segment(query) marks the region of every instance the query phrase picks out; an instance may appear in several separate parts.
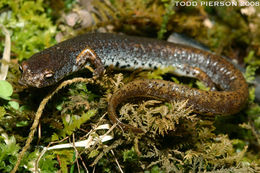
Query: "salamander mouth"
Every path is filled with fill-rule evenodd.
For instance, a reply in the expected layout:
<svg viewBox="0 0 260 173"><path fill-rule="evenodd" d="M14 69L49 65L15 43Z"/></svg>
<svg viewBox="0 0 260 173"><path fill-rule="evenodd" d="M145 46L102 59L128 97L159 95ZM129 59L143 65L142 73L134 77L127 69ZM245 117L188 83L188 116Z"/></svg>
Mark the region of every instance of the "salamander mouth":
<svg viewBox="0 0 260 173"><path fill-rule="evenodd" d="M27 86L27 84L20 78L18 81L19 84L23 86Z"/></svg>
<svg viewBox="0 0 260 173"><path fill-rule="evenodd" d="M28 86L32 87L41 88L42 86L42 82L41 84L40 80L31 80L33 79L27 76L22 76L18 81L19 84L25 87L30 87Z"/></svg>

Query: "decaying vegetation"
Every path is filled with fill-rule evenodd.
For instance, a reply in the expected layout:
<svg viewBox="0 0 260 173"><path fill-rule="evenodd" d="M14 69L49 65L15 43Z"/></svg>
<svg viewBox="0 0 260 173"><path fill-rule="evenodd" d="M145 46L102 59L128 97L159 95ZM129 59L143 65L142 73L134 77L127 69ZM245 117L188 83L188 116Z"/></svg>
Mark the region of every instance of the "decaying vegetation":
<svg viewBox="0 0 260 173"><path fill-rule="evenodd" d="M16 0L18 1L2 0L0 4L0 23L11 32L11 58L7 80L11 85L0 83L0 172L10 172L14 167L18 159L22 159L17 172L25 172L38 170L44 172L54 172L60 170L64 172L82 172L86 171L107 172L237 172L254 172L259 171L260 131L260 106L255 102L254 87L253 83L255 76L259 75L260 55L260 11L259 7L176 7L173 0L97 0L93 1L83 0L76 1L70 0L44 1ZM189 85L203 88L198 82L174 78L166 73L171 69L158 69L152 72L130 72L112 71L108 68L106 75L96 82L88 78L87 70L70 78L58 86L54 86L47 90L28 89L20 86L17 81L19 77L18 63L28 58L33 54L62 40L88 31L109 32L120 32L133 35L140 35L165 39L173 32L181 33L193 38L206 45L213 51L231 58L246 66L245 76L250 84L250 99L247 108L237 115L224 117L207 117L194 114L191 107L186 107L186 102L179 102L167 103L156 100L136 100L123 104L119 111L121 121L143 129L146 133L140 134L124 131L112 125L107 118L107 103L112 94L126 83L138 77L159 78L170 78L176 82L184 82ZM5 34L0 32L0 53L3 53ZM27 150L21 158L18 154L27 141ZM60 145L70 143L74 145L61 149L55 149ZM28 133L31 133L28 141ZM35 116L40 119L34 120Z"/></svg>

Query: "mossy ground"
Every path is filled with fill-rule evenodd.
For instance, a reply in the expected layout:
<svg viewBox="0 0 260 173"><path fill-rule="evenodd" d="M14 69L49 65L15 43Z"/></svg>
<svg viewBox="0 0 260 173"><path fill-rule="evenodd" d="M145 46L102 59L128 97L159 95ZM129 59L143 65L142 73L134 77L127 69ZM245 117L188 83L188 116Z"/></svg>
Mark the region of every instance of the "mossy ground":
<svg viewBox="0 0 260 173"><path fill-rule="evenodd" d="M252 83L255 75L260 73L256 70L260 65L260 21L260 7L203 7L199 6L191 7L176 7L172 0L124 0L86 1L60 0L56 1L2 0L0 4L0 21L11 33L12 44L11 55L12 59L7 79L13 86L13 94L10 98L21 105L16 109L9 105L6 100L0 98L0 124L1 128L0 149L0 172L10 172L17 160L18 154L27 139L34 117L40 103L56 86L52 87L47 90L31 89L25 89L18 85L17 81L19 77L18 63L28 58L33 54L62 40L88 31L121 32L132 35L138 35L150 37L166 38L173 32L181 33L193 38L206 45L214 52L230 57L247 66L245 75L248 81ZM224 117L209 117L194 115L191 108L186 108L185 102L169 103L153 100L137 100L123 105L119 111L123 121L141 128L148 133L138 135L115 128L111 132L113 139L105 143L97 142L88 148L53 150L47 152L40 160L38 166L42 172L54 172L60 170L64 172L81 172L94 170L98 172L120 172L120 168L125 172L250 172L259 171L260 131L260 106L254 102L254 86L250 84L250 100L248 106L243 111L236 115ZM33 140L20 165L19 172L32 171L40 151L49 144L55 145L62 143L74 142L106 134L108 130L100 130L89 133L95 127L102 124L110 124L106 116L107 102L113 93L125 83L141 76L147 76L151 78L163 78L168 69L159 69L153 73L112 71L108 69L107 74L103 79L95 83L87 84L82 80L66 86L53 95L43 110L38 129L38 135L34 135ZM4 46L4 35L0 32L0 50L2 54ZM85 71L74 76L88 77ZM87 15L90 22L83 23ZM192 81L187 82L193 86ZM73 19L72 23L67 22Z"/></svg>

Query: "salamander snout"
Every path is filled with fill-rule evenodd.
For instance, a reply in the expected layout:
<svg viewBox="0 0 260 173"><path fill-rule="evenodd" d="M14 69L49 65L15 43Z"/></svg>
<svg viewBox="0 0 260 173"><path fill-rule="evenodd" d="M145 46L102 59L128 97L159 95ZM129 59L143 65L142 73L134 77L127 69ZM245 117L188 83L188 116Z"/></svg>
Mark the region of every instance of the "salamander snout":
<svg viewBox="0 0 260 173"><path fill-rule="evenodd" d="M34 67L30 68L30 65L25 61L24 61L19 68L19 69L21 73L21 77L18 82L20 84L26 86L28 86L40 88L48 86L54 83L55 79L54 78L54 73L52 70L48 69L42 69L38 68L36 70Z"/></svg>

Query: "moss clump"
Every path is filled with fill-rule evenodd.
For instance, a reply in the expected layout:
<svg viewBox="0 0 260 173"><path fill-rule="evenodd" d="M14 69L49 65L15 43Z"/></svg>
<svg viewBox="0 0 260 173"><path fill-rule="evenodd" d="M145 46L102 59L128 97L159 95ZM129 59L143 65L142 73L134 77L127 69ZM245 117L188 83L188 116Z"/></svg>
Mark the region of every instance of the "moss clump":
<svg viewBox="0 0 260 173"><path fill-rule="evenodd" d="M185 106L185 102L171 103L160 102L155 100L139 100L123 105L119 111L121 120L135 126L142 128L147 133L138 135L127 132L123 132L118 128L111 128L112 141L105 143L98 141L89 148L83 149L58 150L46 153L39 162L39 168L43 171L53 172L58 170L74 172L77 167L81 171L86 170L85 165L89 171L95 170L106 172L114 172L120 169L136 172L213 172L253 172L259 163L259 133L260 125L259 117L260 109L258 104L254 103L254 88L250 85L250 102L246 110L238 115L213 119L191 114L192 109ZM33 54L55 43L54 35L58 36L57 29L66 37L88 31L122 32L127 34L147 36L165 38L173 32L178 32L194 38L207 45L218 54L224 54L241 62L244 58L247 65L246 77L249 82L253 80L259 66L260 45L259 16L259 7L250 8L256 11L252 14L246 13L247 7L185 7L175 6L172 0L116 0L94 1L86 7L81 1L50 1L46 3L41 0L19 0L15 1L3 0L0 3L0 22L6 26L12 33L12 57L15 63L29 57ZM35 149L37 140L41 146L46 146L50 143L64 143L87 139L88 136L95 137L106 134L107 130L96 131L90 135L90 131L99 124L109 124L106 114L107 103L111 95L126 82L137 76L162 79L172 70L168 69L159 69L151 73L134 75L127 73L110 77L106 76L95 84L85 85L84 82L71 85L59 91L46 106L41 119L41 136L40 140L35 136L31 149L22 161L19 171L31 171L39 152ZM16 141L11 137L4 137L2 131L0 143L2 150L0 154L0 171L9 172L14 165L20 148L16 143L24 143L38 105L47 93L43 90L23 89L18 87L16 80L19 75L17 65L12 65L8 78L14 89L13 99L20 103L21 108L17 110L9 109L5 102L1 100L0 114L2 118L0 124L4 132L15 135ZM78 13L80 9L91 14L91 26L86 28L80 24L81 20L75 22L74 26L68 25L65 19L70 12ZM198 88L204 88L199 83ZM1 51L3 47L1 43L0 47ZM170 78L177 82L176 78ZM189 84L195 84L189 80Z"/></svg>
<svg viewBox="0 0 260 173"><path fill-rule="evenodd" d="M55 43L54 36L56 33L56 27L46 13L47 9L45 9L44 4L42 0L30 1L32 0L17 0L19 1L2 0L0 3L1 14L0 15L0 22L8 29L13 33L11 37L12 41L12 53L20 60L27 59L33 54L45 48L50 46ZM3 47L3 45L0 46Z"/></svg>

